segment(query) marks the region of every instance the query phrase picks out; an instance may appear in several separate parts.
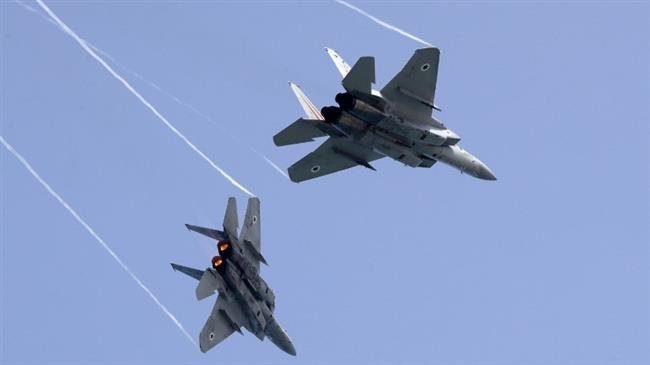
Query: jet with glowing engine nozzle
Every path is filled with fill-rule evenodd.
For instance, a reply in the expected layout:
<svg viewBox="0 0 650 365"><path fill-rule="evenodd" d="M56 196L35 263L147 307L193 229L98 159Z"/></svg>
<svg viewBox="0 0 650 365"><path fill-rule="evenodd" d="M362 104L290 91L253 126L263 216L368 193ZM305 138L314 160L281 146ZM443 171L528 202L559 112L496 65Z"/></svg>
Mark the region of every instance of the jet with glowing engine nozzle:
<svg viewBox="0 0 650 365"><path fill-rule="evenodd" d="M400 72L380 91L371 88L375 80L375 65L373 57L361 57L352 68L333 49L325 48L343 77L342 84L346 92L337 94L335 100L338 106L326 106L319 111L296 84L290 82L291 87L308 117L299 119L274 136L276 146L282 146L312 141L318 137L330 137L314 151L289 167L288 172L292 181L299 182L329 174L356 166L362 166L375 170L370 162L387 156L411 167L430 167L439 161L456 168L462 172L484 180L497 180L491 170L477 158L459 146L460 137L432 116L433 109L440 110L434 103L440 52L438 48L430 47L417 50Z"/></svg>
<svg viewBox="0 0 650 365"><path fill-rule="evenodd" d="M198 300L204 299L218 292L218 296L212 311L199 336L200 351L206 352L236 331L242 334L241 327L245 328L261 340L267 337L279 348L290 355L296 355L295 349L289 337L273 316L275 305L275 295L260 275L260 263L267 263L261 253L260 236L260 200L256 198L249 198L243 229L238 236L238 217L235 197L229 198L223 224L223 231L191 225L185 225L188 229L217 240L218 256L213 257L210 268L200 270L171 263L173 270L181 272L199 281L195 294Z"/></svg>

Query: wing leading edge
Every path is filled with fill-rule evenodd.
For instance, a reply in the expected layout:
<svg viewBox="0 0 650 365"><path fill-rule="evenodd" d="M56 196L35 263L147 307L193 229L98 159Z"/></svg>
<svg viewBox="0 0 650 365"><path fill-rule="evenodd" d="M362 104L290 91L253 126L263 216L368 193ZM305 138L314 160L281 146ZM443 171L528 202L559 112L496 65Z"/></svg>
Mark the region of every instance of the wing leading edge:
<svg viewBox="0 0 650 365"><path fill-rule="evenodd" d="M359 165L374 169L369 163L382 157L382 155L355 142L336 138L330 138L315 150L291 166L288 170L291 180L295 182L299 182L330 174L339 171Z"/></svg>
<svg viewBox="0 0 650 365"><path fill-rule="evenodd" d="M416 50L414 54L403 68L381 91L382 96L395 103L396 108L400 110L407 110L417 116L427 119L431 116L432 109L439 109L434 105L434 101L436 86L440 52L438 48L431 47Z"/></svg>
<svg viewBox="0 0 650 365"><path fill-rule="evenodd" d="M241 333L240 327L242 327L244 316L239 307L228 302L220 295L216 301L210 316L206 322L200 334L199 339L200 350L205 353L206 352L224 340L236 331Z"/></svg>

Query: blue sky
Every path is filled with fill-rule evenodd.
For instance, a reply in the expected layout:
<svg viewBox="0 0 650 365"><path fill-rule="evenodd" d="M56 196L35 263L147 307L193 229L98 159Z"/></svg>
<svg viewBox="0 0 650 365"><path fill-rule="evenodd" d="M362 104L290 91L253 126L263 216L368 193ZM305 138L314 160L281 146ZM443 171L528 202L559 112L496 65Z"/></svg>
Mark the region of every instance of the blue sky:
<svg viewBox="0 0 650 365"><path fill-rule="evenodd" d="M359 56L376 56L377 86L383 86L420 45L334 2L189 2L56 2L47 3L71 28L124 65L202 111L211 123L115 65L137 90L216 163L262 199L263 249L270 266L262 272L277 294L277 318L292 338L299 355L295 359L250 335L235 335L205 355L192 346L169 318L7 150L1 148L0 361L9 364L203 364L207 363L260 364L645 364L650 362L650 107L650 27L648 2L501 2L355 3L370 13L439 47L442 53L435 103L444 110L436 115L463 138L460 144L488 164L500 180L493 182L479 181L443 165L416 170L387 159L375 162L378 172L360 168L300 184L291 183L253 152L252 147L285 168L319 144L276 148L271 137L303 114L286 81L296 81L318 106L334 104L333 96L341 90L339 75L322 48L334 47L352 64ZM242 214L246 197L188 147L69 37L40 17L13 3L1 2L1 135L26 157L45 180L67 200L193 335L197 336L213 304L194 300L195 282L171 270L169 261L204 268L215 251L211 241L186 231L182 223L220 226L227 197L237 196Z"/></svg>

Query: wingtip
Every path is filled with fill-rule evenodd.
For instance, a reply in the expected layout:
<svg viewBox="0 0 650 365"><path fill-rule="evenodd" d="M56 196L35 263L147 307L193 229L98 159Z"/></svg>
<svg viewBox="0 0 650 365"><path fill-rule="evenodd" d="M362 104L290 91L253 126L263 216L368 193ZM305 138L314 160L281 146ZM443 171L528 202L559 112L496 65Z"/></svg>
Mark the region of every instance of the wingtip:
<svg viewBox="0 0 650 365"><path fill-rule="evenodd" d="M187 224L184 224L187 230L191 230L191 225Z"/></svg>

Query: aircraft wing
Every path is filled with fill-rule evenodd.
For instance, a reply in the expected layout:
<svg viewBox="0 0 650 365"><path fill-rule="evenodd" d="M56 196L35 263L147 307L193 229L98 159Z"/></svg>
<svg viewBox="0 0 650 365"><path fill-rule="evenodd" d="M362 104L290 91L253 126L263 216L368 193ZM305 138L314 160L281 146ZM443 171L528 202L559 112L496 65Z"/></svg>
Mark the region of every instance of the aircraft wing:
<svg viewBox="0 0 650 365"><path fill-rule="evenodd" d="M330 174L339 171L359 165L374 169L369 163L384 156L356 142L337 138L330 138L315 150L291 166L288 170L289 175L292 181L299 182Z"/></svg>
<svg viewBox="0 0 650 365"><path fill-rule="evenodd" d="M241 332L240 328L245 322L245 317L241 310L236 304L228 302L220 295L216 301L210 316L206 322L200 334L199 340L200 350L205 353L219 343L231 335L235 331Z"/></svg>
<svg viewBox="0 0 650 365"><path fill-rule="evenodd" d="M438 109L434 104L434 100L437 78L440 51L437 48L431 47L416 50L414 54L403 68L381 91L382 96L393 102L397 110L408 110L418 116L427 119L431 116L432 109Z"/></svg>

